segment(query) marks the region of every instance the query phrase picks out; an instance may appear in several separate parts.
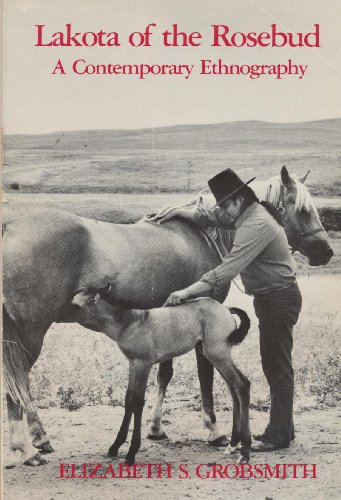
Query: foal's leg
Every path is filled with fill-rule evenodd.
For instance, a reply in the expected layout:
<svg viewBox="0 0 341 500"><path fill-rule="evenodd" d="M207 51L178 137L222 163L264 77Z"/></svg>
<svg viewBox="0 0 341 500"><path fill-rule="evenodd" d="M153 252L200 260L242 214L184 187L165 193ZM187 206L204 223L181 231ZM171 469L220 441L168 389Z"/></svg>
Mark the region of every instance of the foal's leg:
<svg viewBox="0 0 341 500"><path fill-rule="evenodd" d="M240 383L238 384L236 392L239 398L240 404L241 431L241 442L242 446L241 453L243 458L242 458L241 462L249 462L249 452L251 445L251 437L249 423L249 417L250 395L250 382L244 374L239 371L237 367L234 364L233 366L236 372L239 376Z"/></svg>
<svg viewBox="0 0 341 500"><path fill-rule="evenodd" d="M133 386L134 380L132 365L130 362L129 367L129 379L128 386L126 394L125 403L125 412L121 426L116 438L114 442L110 447L108 453L108 457L116 457L118 453L120 447L126 440L133 411L131 404L130 392L131 392Z"/></svg>
<svg viewBox="0 0 341 500"><path fill-rule="evenodd" d="M223 363L219 362L219 366L216 365L230 389L234 402L234 419L231 443L232 447L237 446L240 439L242 445L241 450L241 456L238 462L241 463L249 463L249 452L251 445L251 437L249 425L250 384L249 380L243 375L233 363L231 358L227 358ZM234 448L225 450L228 452L233 451ZM239 422L235 422L239 415ZM235 399L236 397L239 402L239 406Z"/></svg>
<svg viewBox="0 0 341 500"><path fill-rule="evenodd" d="M135 456L141 445L141 428L142 414L145 401L144 399L147 382L152 365L138 360L133 367L134 377L132 389L129 394L131 407L132 407L134 415L134 426L130 448L125 458L126 463L131 464L135 463Z"/></svg>
<svg viewBox="0 0 341 500"><path fill-rule="evenodd" d="M239 442L241 438L241 425L240 404L239 399L234 387L228 384L233 401L233 424L230 444L229 445L224 452L225 454L234 453Z"/></svg>
<svg viewBox="0 0 341 500"><path fill-rule="evenodd" d="M173 368L172 366L173 360L169 360L159 364L159 368L157 377L158 387L157 398L152 410L151 415L151 419L150 423L148 427L148 438L156 440L167 438L166 434L162 427L162 406L167 387L172 377L173 373Z"/></svg>
<svg viewBox="0 0 341 500"><path fill-rule="evenodd" d="M29 434L23 417L24 413L23 408L19 402L14 402L12 398L7 393L7 407L9 423L9 431L10 447L13 452L21 451L21 459L24 464L33 466L45 464L46 461L40 454L35 447L32 446Z"/></svg>
<svg viewBox="0 0 341 500"><path fill-rule="evenodd" d="M202 400L202 418L204 426L209 429L210 432L208 438L209 443L214 446L226 446L228 443L227 435L219 430L216 421L216 416L214 411L213 398L213 385L214 369L212 363L203 355L201 348L196 347L196 354L198 371Z"/></svg>

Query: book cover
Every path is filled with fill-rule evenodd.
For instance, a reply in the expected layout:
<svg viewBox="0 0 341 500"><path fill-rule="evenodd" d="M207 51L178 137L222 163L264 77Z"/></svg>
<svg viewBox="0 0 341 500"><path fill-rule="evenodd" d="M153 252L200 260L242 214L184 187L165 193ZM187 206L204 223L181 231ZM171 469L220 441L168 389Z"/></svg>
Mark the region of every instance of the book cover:
<svg viewBox="0 0 341 500"><path fill-rule="evenodd" d="M340 498L338 398L340 356L338 351L340 267L340 60L339 1L237 1L75 0L5 0L3 8L3 201L3 335L2 350L4 369L2 459L2 494L4 499L60 499L199 498ZM288 447L262 453L250 451L250 461L239 461L239 451L225 453L233 425L233 400L223 378L215 371L212 404L211 372L202 359L200 384L195 349L202 340L196 321L208 322L208 313L201 318L190 309L185 319L173 308L174 331L166 335L166 325L152 338L153 308L160 308L170 293L191 285L220 264L230 248L222 229L203 232L196 224L178 221L162 227L152 217L174 207L211 209L214 203L207 192L207 180L229 167L245 182L256 176L257 195L277 207L293 251L303 303L293 335L293 365L295 376L294 420L295 438ZM246 311L252 323L244 342L232 349L232 359L250 382L250 433L262 434L270 417L270 393L261 365L258 324L252 299L237 276L223 304ZM84 301L90 307L114 308L118 328L137 328L128 348L112 333L103 334L103 323L84 314ZM174 359L172 376L170 364L152 365L145 393L138 391L146 372L130 372L130 395L127 399L129 358L149 360L161 350ZM139 440L133 419L119 449L113 445L126 410L132 404L137 430L143 406L141 440L133 465L130 444ZM193 324L193 340L185 335L187 321ZM138 222L149 213L149 221Z"/></svg>

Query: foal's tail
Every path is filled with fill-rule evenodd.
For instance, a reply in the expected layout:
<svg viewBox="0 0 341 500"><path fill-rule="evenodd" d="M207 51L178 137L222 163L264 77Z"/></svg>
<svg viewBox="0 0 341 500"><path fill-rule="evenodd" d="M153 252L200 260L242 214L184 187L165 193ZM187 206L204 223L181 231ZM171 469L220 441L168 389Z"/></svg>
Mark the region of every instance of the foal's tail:
<svg viewBox="0 0 341 500"><path fill-rule="evenodd" d="M227 339L228 344L233 345L237 345L241 343L244 339L249 331L250 325L250 321L249 317L245 311L238 308L233 307L229 309L232 314L236 314L240 319L240 326L235 330L231 333Z"/></svg>
<svg viewBox="0 0 341 500"><path fill-rule="evenodd" d="M25 349L21 343L19 337L19 329L16 323L10 316L3 305L3 337L2 341L3 345L4 386L6 392L14 402L20 403L26 409L32 408L32 404L29 391L29 365L27 359L27 354Z"/></svg>

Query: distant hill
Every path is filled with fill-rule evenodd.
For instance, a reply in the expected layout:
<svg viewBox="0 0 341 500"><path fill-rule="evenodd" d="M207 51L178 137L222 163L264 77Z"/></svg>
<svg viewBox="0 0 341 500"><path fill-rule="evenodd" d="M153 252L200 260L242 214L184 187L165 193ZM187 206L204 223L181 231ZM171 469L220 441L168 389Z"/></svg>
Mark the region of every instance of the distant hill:
<svg viewBox="0 0 341 500"><path fill-rule="evenodd" d="M160 149L167 150L235 150L244 147L256 149L266 148L271 150L283 147L305 148L323 150L340 145L341 129L341 119L334 119L299 123L280 124L257 121L249 121L196 125L182 125L166 127L130 130L91 130L58 132L39 135L13 135L5 136L5 148L18 150L27 149L71 150L112 151L117 149L142 150Z"/></svg>
<svg viewBox="0 0 341 500"><path fill-rule="evenodd" d="M214 124L172 126L152 129L124 130L93 130L60 132L38 135L9 135L4 138L5 149L4 158L4 185L6 190L20 190L24 192L56 192L63 193L102 192L167 192L196 191L203 188L210 176L227 167L235 168L244 178L256 175L259 180L277 175L282 165L286 164L289 170L300 175L311 169L308 183L313 193L324 196L341 194L340 157L341 118L301 123L280 124L257 121L249 121Z"/></svg>

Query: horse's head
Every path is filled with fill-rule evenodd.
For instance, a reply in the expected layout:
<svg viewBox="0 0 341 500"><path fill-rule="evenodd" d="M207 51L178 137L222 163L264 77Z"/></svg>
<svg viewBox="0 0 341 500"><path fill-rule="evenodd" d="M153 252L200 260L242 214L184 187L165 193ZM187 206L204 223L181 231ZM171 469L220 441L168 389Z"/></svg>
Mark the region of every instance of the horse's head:
<svg viewBox="0 0 341 500"><path fill-rule="evenodd" d="M301 179L290 176L285 166L283 166L281 172L281 180L277 204L279 210L282 214L282 220L288 239L290 245L294 251L298 251L309 258L309 264L313 266L323 265L327 264L333 255L328 236L321 223L317 210L307 189L304 182L309 172Z"/></svg>

